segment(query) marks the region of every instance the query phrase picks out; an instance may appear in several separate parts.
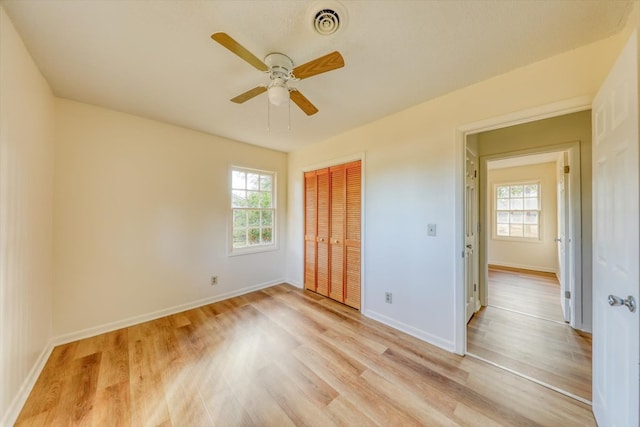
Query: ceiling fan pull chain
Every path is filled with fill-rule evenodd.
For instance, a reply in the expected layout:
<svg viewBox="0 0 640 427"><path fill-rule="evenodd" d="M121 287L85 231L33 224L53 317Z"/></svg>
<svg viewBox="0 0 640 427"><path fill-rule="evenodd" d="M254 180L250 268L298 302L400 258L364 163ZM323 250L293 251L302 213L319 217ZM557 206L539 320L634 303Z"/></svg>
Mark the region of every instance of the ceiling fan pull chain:
<svg viewBox="0 0 640 427"><path fill-rule="evenodd" d="M288 129L290 132L291 128L291 100L289 97L288 108Z"/></svg>
<svg viewBox="0 0 640 427"><path fill-rule="evenodd" d="M270 132L270 102L267 96L267 131Z"/></svg>

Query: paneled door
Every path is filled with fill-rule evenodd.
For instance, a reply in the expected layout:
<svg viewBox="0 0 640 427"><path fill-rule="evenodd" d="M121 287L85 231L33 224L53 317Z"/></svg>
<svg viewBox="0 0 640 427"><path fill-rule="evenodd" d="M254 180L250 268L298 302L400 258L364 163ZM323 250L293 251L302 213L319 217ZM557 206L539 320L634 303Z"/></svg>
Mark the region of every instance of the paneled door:
<svg viewBox="0 0 640 427"><path fill-rule="evenodd" d="M639 216L640 199L639 164L639 138L638 51L637 30L632 35L593 101L592 117L593 121L593 358L593 411L599 426L640 426L640 314L637 307L640 291L639 247L640 243Z"/></svg>
<svg viewBox="0 0 640 427"><path fill-rule="evenodd" d="M305 173L305 288L348 305L357 309L361 307L361 166L361 162L357 161Z"/></svg>

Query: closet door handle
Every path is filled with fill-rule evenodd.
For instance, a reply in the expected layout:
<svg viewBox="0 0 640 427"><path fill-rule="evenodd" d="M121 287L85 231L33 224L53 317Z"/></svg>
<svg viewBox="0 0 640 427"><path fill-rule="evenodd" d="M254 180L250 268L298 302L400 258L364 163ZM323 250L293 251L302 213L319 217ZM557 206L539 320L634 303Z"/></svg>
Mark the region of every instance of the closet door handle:
<svg viewBox="0 0 640 427"><path fill-rule="evenodd" d="M326 240L323 238L319 238L318 240L319 242L323 242Z"/></svg>

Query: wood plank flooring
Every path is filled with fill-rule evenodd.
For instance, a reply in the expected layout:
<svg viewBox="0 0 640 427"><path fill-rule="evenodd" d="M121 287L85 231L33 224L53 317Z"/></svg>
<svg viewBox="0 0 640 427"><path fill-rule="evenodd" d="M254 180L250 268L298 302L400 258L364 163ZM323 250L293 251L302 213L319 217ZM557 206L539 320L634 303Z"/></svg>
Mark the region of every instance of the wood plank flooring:
<svg viewBox="0 0 640 427"><path fill-rule="evenodd" d="M591 401L591 389L592 349L591 334L577 331L557 318L562 318L559 302L559 289L552 293L554 284L539 276L490 270L489 305L474 315L468 325L467 334L467 348L468 352ZM552 318L553 322L539 317ZM510 310L517 310L530 315L515 312ZM503 308L494 307L494 301L498 301L496 305ZM556 305L555 309L547 305Z"/></svg>
<svg viewBox="0 0 640 427"><path fill-rule="evenodd" d="M285 426L298 425L321 426L360 426L377 425L400 426L595 426L590 407L548 389L472 358L454 355L366 318L346 306L287 285L278 286L55 348L21 413L16 425L173 426Z"/></svg>
<svg viewBox="0 0 640 427"><path fill-rule="evenodd" d="M489 269L489 305L513 310L547 319L564 322L560 300L560 288L558 280L553 276L527 273L522 271L518 272L496 269Z"/></svg>

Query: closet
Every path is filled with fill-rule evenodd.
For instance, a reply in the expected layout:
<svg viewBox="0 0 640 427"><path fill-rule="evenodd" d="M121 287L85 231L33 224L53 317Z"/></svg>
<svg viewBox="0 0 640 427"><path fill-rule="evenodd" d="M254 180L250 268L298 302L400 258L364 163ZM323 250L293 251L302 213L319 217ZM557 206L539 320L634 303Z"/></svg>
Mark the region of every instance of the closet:
<svg viewBox="0 0 640 427"><path fill-rule="evenodd" d="M318 293L357 309L361 307L361 191L361 161L348 163L305 173L304 197L305 205L305 264L304 279L305 289Z"/></svg>

